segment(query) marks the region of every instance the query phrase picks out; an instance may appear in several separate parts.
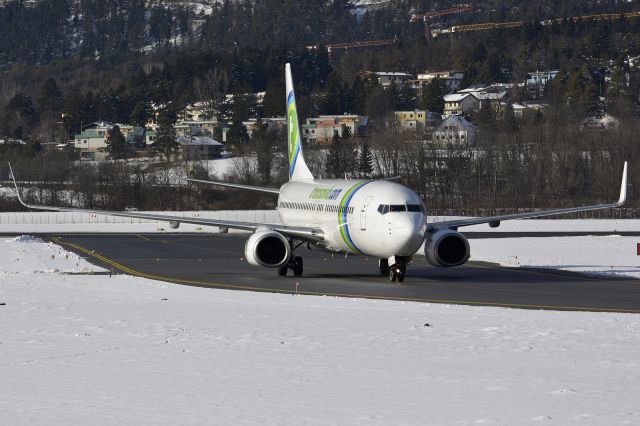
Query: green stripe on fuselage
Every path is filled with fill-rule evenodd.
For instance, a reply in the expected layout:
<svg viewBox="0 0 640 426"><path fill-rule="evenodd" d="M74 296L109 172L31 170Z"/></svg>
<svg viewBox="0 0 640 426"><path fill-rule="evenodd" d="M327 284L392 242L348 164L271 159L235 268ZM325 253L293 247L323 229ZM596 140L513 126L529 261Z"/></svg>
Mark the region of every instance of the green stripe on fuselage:
<svg viewBox="0 0 640 426"><path fill-rule="evenodd" d="M348 231L347 212L351 196L359 189L370 181L361 181L356 184L347 190L340 202L338 210L338 223L342 239L350 250L355 253L360 254L362 253L355 245L352 240Z"/></svg>

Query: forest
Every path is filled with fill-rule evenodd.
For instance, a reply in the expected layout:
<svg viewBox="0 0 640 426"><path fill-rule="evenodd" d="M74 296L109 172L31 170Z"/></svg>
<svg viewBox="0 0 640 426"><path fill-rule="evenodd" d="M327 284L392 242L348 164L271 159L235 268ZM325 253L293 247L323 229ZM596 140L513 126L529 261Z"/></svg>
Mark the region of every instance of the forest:
<svg viewBox="0 0 640 426"><path fill-rule="evenodd" d="M311 156L318 155L317 170L325 176L358 171L358 157L364 144L370 146L377 171L399 176L438 208L540 207L611 198L622 159L637 159L638 103L640 92L640 18L541 26L540 20L600 13L618 13L640 10L639 1L538 1L499 0L474 2L474 12L432 22L436 26L485 22L528 21L523 28L465 33L425 39L422 24L409 24L410 13L447 8L458 3L451 1L395 1L359 16L347 1L224 1L213 6L210 14L196 13L182 2L145 2L141 0L52 0L31 5L15 0L0 6L0 139L20 139L25 145L0 147L0 158L24 161L31 180L45 173L64 173L57 182L76 179L72 162L48 172L41 143L65 141L85 124L98 120L143 125L152 114L166 112L169 116L198 100L213 100L218 118L235 124L253 116L283 116L283 63L292 62L301 117L348 112L370 116L374 125L367 139L342 141L328 154L344 160L342 169L329 170L315 147L306 147ZM362 70L416 72L457 69L465 71L465 86L481 83L519 83L533 70L558 69L560 74L544 93L549 106L544 116L516 122L483 111L470 118L479 126L481 154L450 148L449 167L440 167L437 152L421 135L410 135L382 125L393 110L429 109L442 94L419 95L404 89L385 90L359 74ZM621 120L621 129L614 134L580 134L576 121L595 109L605 109ZM396 45L334 52L329 56L325 49L306 50L305 45L395 37ZM259 109L250 101L229 106L223 102L225 93L240 95L266 91L264 102ZM104 198L91 201L78 199L78 203L125 206L132 200L111 201ZM257 153L265 141L246 141L243 151ZM160 202L133 200L151 208L168 207ZM526 100L527 94L514 91L512 101ZM264 137L279 150L284 150L283 142Z"/></svg>

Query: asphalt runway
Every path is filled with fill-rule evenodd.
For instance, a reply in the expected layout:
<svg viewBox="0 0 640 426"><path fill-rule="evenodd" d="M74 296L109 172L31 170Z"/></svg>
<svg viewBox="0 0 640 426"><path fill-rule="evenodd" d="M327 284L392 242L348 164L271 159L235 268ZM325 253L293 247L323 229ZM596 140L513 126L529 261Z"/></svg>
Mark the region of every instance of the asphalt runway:
<svg viewBox="0 0 640 426"><path fill-rule="evenodd" d="M499 267L494 265L471 262L463 267L445 269L432 267L419 255L409 267L404 284L391 283L387 277L379 277L377 259L351 256L347 258L301 247L295 252L304 258L304 275L300 277L278 277L276 270L251 266L243 258L243 249L247 236L242 234L70 234L45 237L79 254L94 263L120 273L194 286L268 292L293 293L297 289L300 294L322 295L457 304L480 305L535 309L632 312L640 314L640 281L627 279L610 279L557 271Z"/></svg>

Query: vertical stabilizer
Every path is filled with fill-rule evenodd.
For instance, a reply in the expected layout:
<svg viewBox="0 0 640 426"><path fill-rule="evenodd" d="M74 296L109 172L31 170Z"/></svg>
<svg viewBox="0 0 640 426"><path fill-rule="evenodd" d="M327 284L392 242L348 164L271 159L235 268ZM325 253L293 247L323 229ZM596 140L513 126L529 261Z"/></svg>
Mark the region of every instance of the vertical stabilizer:
<svg viewBox="0 0 640 426"><path fill-rule="evenodd" d="M314 178L305 162L303 155L301 137L294 92L293 83L290 65L287 63L285 69L286 85L287 107L288 152L289 160L289 171L290 181L313 180Z"/></svg>

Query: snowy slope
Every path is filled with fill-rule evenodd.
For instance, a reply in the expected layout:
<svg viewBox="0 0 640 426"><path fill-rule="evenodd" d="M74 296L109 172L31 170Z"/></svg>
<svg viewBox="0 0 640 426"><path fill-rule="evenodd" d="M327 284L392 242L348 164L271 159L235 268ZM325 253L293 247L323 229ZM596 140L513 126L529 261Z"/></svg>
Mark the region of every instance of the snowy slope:
<svg viewBox="0 0 640 426"><path fill-rule="evenodd" d="M0 315L0 417L6 425L123 425L225 424L242 425L435 425L480 424L521 425L547 424L568 425L639 424L640 416L637 394L640 371L640 317L636 315L532 311L237 292L186 287L123 276L76 276L57 273L35 273L57 249L40 242L2 242L0 249Z"/></svg>

